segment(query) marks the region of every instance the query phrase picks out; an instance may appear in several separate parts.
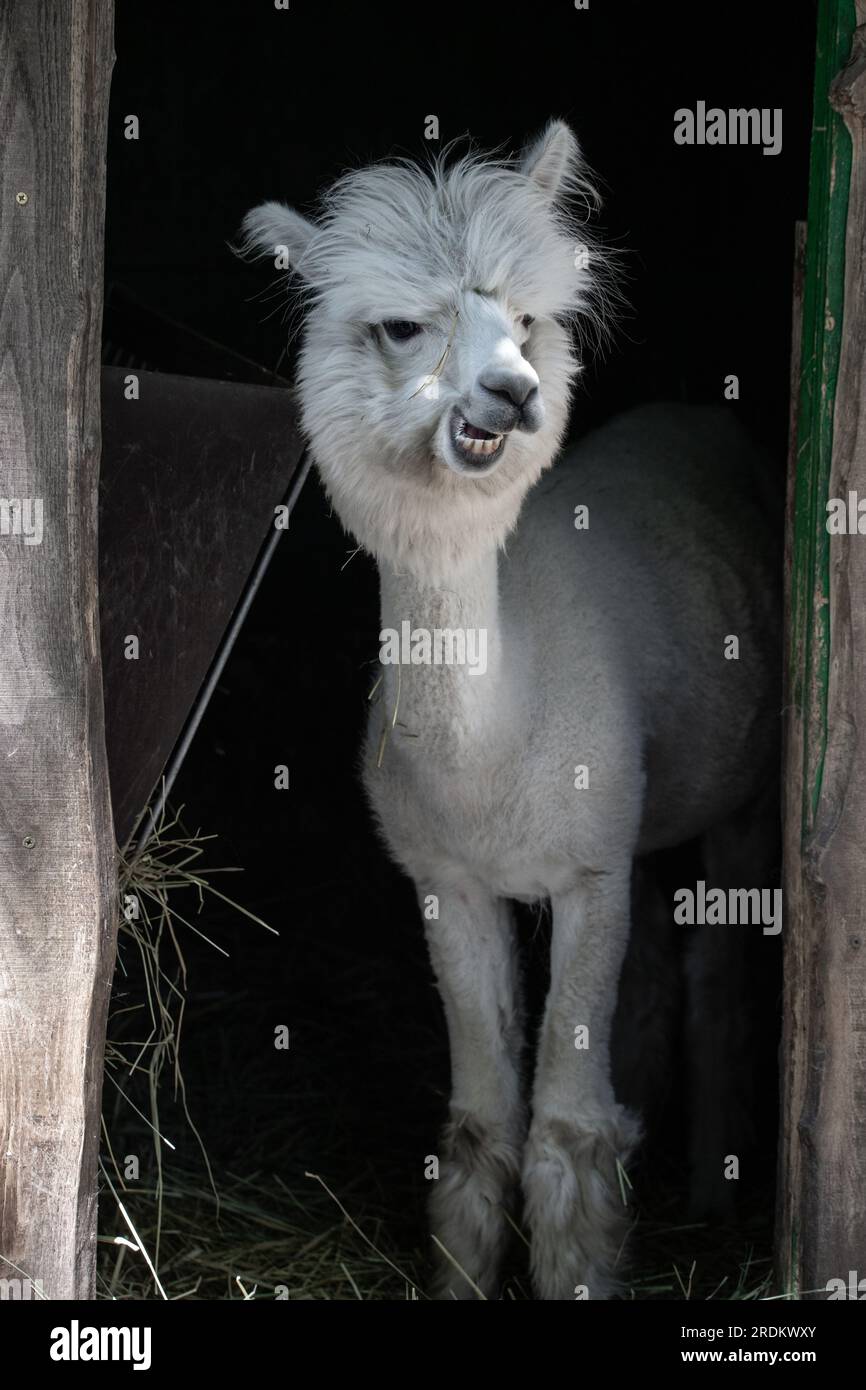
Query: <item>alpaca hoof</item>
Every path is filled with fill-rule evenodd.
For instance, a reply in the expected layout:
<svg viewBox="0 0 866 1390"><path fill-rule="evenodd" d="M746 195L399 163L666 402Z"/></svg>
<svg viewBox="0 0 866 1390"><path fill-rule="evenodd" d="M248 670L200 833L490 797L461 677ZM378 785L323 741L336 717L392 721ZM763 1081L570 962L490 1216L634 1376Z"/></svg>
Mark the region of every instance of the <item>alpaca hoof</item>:
<svg viewBox="0 0 866 1390"><path fill-rule="evenodd" d="M638 1139L638 1123L624 1110L595 1130L583 1130L555 1119L533 1127L525 1153L523 1176L527 1220L531 1235L531 1262L533 1286L540 1300L605 1300L615 1295L629 1220L616 1162L624 1162Z"/></svg>
<svg viewBox="0 0 866 1390"><path fill-rule="evenodd" d="M431 1287L430 1297L435 1301L462 1301L495 1300L498 1296L498 1272L494 1270L485 1271L481 1269L476 1269L476 1277L461 1273L442 1256L442 1264L435 1275Z"/></svg>
<svg viewBox="0 0 866 1390"><path fill-rule="evenodd" d="M436 1249L437 1269L432 1292L433 1298L450 1300L493 1299L498 1298L501 1262L511 1234L507 1215L518 1181L519 1161L517 1146L496 1138L474 1117L465 1116L451 1121L444 1134L445 1158L431 1197L431 1221Z"/></svg>

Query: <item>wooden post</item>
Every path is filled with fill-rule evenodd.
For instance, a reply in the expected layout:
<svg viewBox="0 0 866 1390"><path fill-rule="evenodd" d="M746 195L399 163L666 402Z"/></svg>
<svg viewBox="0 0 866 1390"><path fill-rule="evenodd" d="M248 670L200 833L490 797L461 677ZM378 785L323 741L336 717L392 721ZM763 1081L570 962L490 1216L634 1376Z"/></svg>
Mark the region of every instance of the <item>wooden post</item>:
<svg viewBox="0 0 866 1390"><path fill-rule="evenodd" d="M828 534L829 499L866 498L866 27L855 28L851 0L822 0L819 22L798 425L791 452L795 484L789 527L788 585L790 640L786 695L785 858L784 878L786 914L782 1113L777 1263L780 1286L796 1298L863 1297L866 1277L866 749L866 533ZM857 21L866 26L866 0L857 0Z"/></svg>
<svg viewBox="0 0 866 1390"><path fill-rule="evenodd" d="M97 487L100 452L100 349L108 92L113 60L112 0L6 0L0 7L0 564L0 1268L6 1295L74 1299L94 1297L97 1159L105 1022L114 956L115 869L104 743L97 592Z"/></svg>

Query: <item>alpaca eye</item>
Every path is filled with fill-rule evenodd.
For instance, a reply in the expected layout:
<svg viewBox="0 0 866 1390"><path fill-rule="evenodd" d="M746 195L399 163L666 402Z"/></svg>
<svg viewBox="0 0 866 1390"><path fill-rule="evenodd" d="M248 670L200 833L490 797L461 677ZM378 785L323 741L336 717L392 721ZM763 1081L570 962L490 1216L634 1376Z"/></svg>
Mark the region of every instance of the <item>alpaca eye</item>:
<svg viewBox="0 0 866 1390"><path fill-rule="evenodd" d="M521 319L521 324L525 329L529 329L535 320L533 315L529 314L524 314Z"/></svg>
<svg viewBox="0 0 866 1390"><path fill-rule="evenodd" d="M408 340L421 332L421 325L410 321L396 320L384 321L382 326L387 335L393 340L400 342Z"/></svg>

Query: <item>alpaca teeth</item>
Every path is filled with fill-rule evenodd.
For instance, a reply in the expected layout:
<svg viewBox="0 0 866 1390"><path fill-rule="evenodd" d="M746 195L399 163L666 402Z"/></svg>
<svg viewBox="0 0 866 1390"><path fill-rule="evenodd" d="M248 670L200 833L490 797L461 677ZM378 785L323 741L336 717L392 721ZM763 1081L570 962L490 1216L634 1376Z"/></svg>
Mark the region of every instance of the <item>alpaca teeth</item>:
<svg viewBox="0 0 866 1390"><path fill-rule="evenodd" d="M497 435L488 440L478 440L465 435L461 432L458 436L462 447L466 451L479 456L490 455L498 449L502 441L502 435Z"/></svg>

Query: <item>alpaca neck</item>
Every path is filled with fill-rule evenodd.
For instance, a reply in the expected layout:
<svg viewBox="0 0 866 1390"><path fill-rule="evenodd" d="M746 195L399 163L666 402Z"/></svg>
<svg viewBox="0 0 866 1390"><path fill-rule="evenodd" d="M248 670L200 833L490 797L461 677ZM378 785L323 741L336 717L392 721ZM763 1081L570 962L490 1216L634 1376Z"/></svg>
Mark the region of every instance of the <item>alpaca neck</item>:
<svg viewBox="0 0 866 1390"><path fill-rule="evenodd" d="M503 727L512 721L515 700L504 684L506 640L502 628L499 600L497 551L493 548L445 583L432 585L382 562L380 566L381 592L382 722L386 741L410 757L428 758L433 753L440 762L455 761L503 734Z"/></svg>

